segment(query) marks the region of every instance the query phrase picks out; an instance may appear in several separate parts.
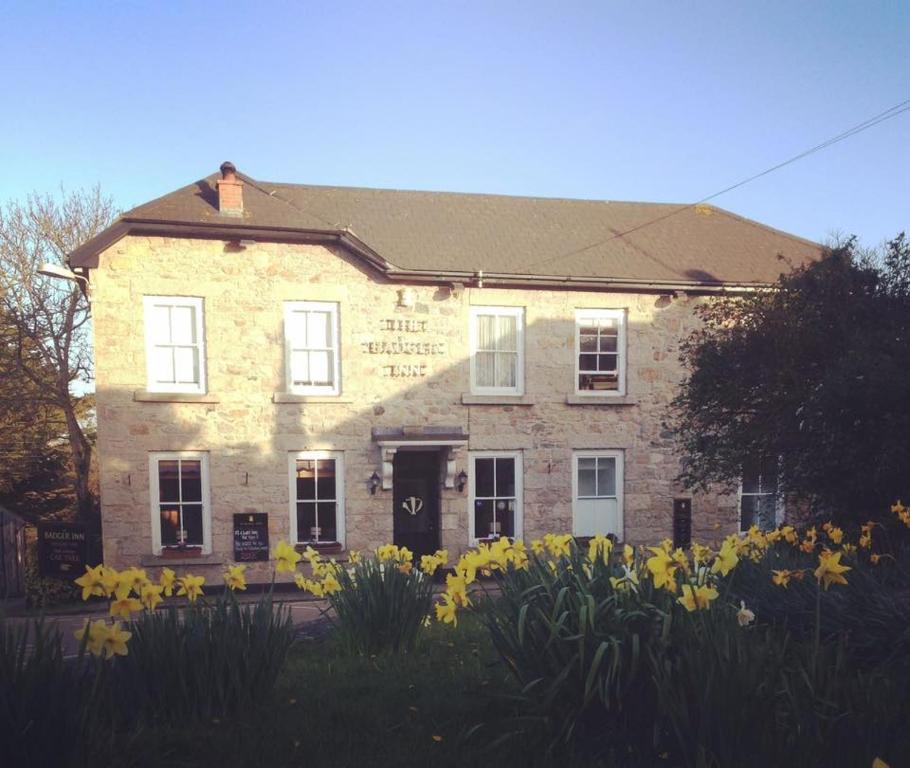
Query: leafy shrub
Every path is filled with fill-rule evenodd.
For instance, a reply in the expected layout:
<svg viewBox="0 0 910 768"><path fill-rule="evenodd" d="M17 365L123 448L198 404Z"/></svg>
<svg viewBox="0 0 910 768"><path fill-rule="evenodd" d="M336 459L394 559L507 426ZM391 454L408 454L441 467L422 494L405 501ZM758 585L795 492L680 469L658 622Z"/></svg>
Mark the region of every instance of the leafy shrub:
<svg viewBox="0 0 910 768"><path fill-rule="evenodd" d="M295 634L289 610L274 607L270 593L251 604L240 604L229 590L211 603L196 602L180 612L173 606L139 614L129 627L132 633L128 655L117 661L115 690L117 709L130 719L137 717L174 724L228 717L263 702L271 692L278 678Z"/></svg>
<svg viewBox="0 0 910 768"><path fill-rule="evenodd" d="M107 666L87 657L82 647L76 659L66 660L60 634L40 621L15 625L0 622L0 753L6 766L80 766L92 764L103 750L110 723L106 717L109 674Z"/></svg>
<svg viewBox="0 0 910 768"><path fill-rule="evenodd" d="M25 593L27 605L34 608L45 608L74 603L79 600L79 590L69 581L63 578L45 577L41 576L39 572L36 541L32 540L27 544L26 551L25 586Z"/></svg>
<svg viewBox="0 0 910 768"><path fill-rule="evenodd" d="M420 567L414 567L412 553L405 548L389 545L378 549L375 556L362 557L357 553L352 553L351 566L346 569L334 563L326 563L312 550L305 555L319 581L299 577L298 584L314 594L327 597L333 613L330 617L335 625L338 639L350 652L366 654L407 652L414 648L421 628L431 612L434 593L433 573L448 559L444 550L423 558Z"/></svg>

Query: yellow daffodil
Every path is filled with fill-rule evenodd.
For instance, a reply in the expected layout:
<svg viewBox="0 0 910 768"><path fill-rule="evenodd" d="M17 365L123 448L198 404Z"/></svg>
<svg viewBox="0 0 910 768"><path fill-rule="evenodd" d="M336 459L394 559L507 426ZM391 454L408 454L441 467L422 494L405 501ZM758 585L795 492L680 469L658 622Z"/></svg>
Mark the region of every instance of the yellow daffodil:
<svg viewBox="0 0 910 768"><path fill-rule="evenodd" d="M233 591L238 590L246 590L247 584L246 585L245 574L246 566L241 564L229 565L227 572L224 573L224 580L227 587Z"/></svg>
<svg viewBox="0 0 910 768"><path fill-rule="evenodd" d="M536 555L542 555L545 549L543 541L540 539L533 539L531 542L531 548L532 552Z"/></svg>
<svg viewBox="0 0 910 768"><path fill-rule="evenodd" d="M433 575L439 566L439 563L435 556L431 555L422 555L420 562L420 570L421 570L428 575Z"/></svg>
<svg viewBox="0 0 910 768"><path fill-rule="evenodd" d="M655 588L666 588L670 593L675 593L677 589L677 585L675 577L678 567L668 553L664 547L648 547L655 555L647 560L646 566L652 575Z"/></svg>
<svg viewBox="0 0 910 768"><path fill-rule="evenodd" d="M682 596L676 601L685 607L687 611L692 612L698 610L705 610L710 609L710 603L720 595L712 586L705 585L694 587L689 584L682 585Z"/></svg>
<svg viewBox="0 0 910 768"><path fill-rule="evenodd" d="M190 602L195 602L197 598L203 594L202 588L205 582L205 578L201 576L195 576L187 574L178 580L179 588L177 594L179 596L186 596Z"/></svg>
<svg viewBox="0 0 910 768"><path fill-rule="evenodd" d="M846 585L848 581L844 578L843 574L852 568L840 564L841 552L832 553L828 550L824 550L819 556L819 565L815 572L816 579L823 585L826 591L831 584L841 584Z"/></svg>
<svg viewBox="0 0 910 768"><path fill-rule="evenodd" d="M157 605L163 601L162 595L163 587L149 582L141 588L139 600L142 605L146 610L151 612L155 610Z"/></svg>
<svg viewBox="0 0 910 768"><path fill-rule="evenodd" d="M720 573L723 577L727 576L730 572L737 564L739 560L737 553L737 544L734 537L728 537L723 543L716 557L711 569L711 573Z"/></svg>
<svg viewBox="0 0 910 768"><path fill-rule="evenodd" d="M587 560L594 564L600 557L605 565L609 565L609 561L613 546L613 541L608 537L601 534L597 534L589 540Z"/></svg>
<svg viewBox="0 0 910 768"><path fill-rule="evenodd" d="M159 584L163 589L165 597L172 597L176 581L176 575L174 571L167 567L163 567L159 579Z"/></svg>
<svg viewBox="0 0 910 768"><path fill-rule="evenodd" d="M139 595L143 586L148 583L146 572L141 569L132 567L122 571L119 575L119 584L128 588L129 591Z"/></svg>
<svg viewBox="0 0 910 768"><path fill-rule="evenodd" d="M450 595L454 603L461 606L466 607L471 604L467 592L467 584L465 576L456 572L457 573L447 575L446 580L446 593Z"/></svg>
<svg viewBox="0 0 910 768"><path fill-rule="evenodd" d="M300 573L296 573L294 577L294 582L298 589L305 590L307 585L307 580L304 575Z"/></svg>
<svg viewBox="0 0 910 768"><path fill-rule="evenodd" d="M779 527L773 530L768 532L765 537L767 542L770 544L776 543L783 538L783 532Z"/></svg>
<svg viewBox="0 0 910 768"><path fill-rule="evenodd" d="M445 592L442 596L442 602L435 605L436 619L446 624L450 623L454 626L457 626L456 605L452 597Z"/></svg>
<svg viewBox="0 0 910 768"><path fill-rule="evenodd" d="M623 553L622 558L624 563L627 567L631 567L634 562L634 549L630 544L625 544L623 548Z"/></svg>
<svg viewBox="0 0 910 768"><path fill-rule="evenodd" d="M800 544L800 548L803 552L810 553L814 552L817 542L817 532L815 527L811 527L806 532L805 540Z"/></svg>
<svg viewBox="0 0 910 768"><path fill-rule="evenodd" d="M329 595L339 592L342 588L336 577L331 572L325 576L322 582L322 587L324 594Z"/></svg>
<svg viewBox="0 0 910 768"><path fill-rule="evenodd" d="M295 572L297 565L302 556L287 541L281 540L277 544L273 554L276 564L275 568L277 573L281 573L286 572L291 573Z"/></svg>
<svg viewBox="0 0 910 768"><path fill-rule="evenodd" d="M853 544L848 542L843 544L842 549L845 554L852 557L856 554L857 550L857 546Z"/></svg>
<svg viewBox="0 0 910 768"><path fill-rule="evenodd" d="M744 601L741 600L740 604L740 608L737 613L737 619L739 626L746 627L755 621L755 616L754 612L747 608Z"/></svg>
<svg viewBox="0 0 910 768"><path fill-rule="evenodd" d="M828 536L832 543L837 545L841 543L843 538L844 533L842 529L836 526L830 525L826 531Z"/></svg>
<svg viewBox="0 0 910 768"><path fill-rule="evenodd" d="M362 556L360 552L352 549L349 553L349 561L352 565L356 565L362 562Z"/></svg>
<svg viewBox="0 0 910 768"><path fill-rule="evenodd" d="M115 617L120 617L126 620L130 619L132 613L142 610L142 604L138 599L131 597L121 597L117 596L110 604L109 615Z"/></svg>
<svg viewBox="0 0 910 768"><path fill-rule="evenodd" d="M685 574L689 574L691 571L688 555L685 550L678 548L672 552L671 556L673 560Z"/></svg>
<svg viewBox="0 0 910 768"><path fill-rule="evenodd" d="M792 577L791 571L785 569L783 570L772 570L772 580L774 584L786 588L788 585Z"/></svg>
<svg viewBox="0 0 910 768"><path fill-rule="evenodd" d="M705 564L714 557L713 551L708 547L696 542L692 542L692 550L693 560L696 566L697 567L703 564Z"/></svg>
<svg viewBox="0 0 910 768"><path fill-rule="evenodd" d="M885 761L878 757L876 757L873 761L871 768L891 768Z"/></svg>
<svg viewBox="0 0 910 768"><path fill-rule="evenodd" d="M411 562L402 562L397 567L398 571L405 575L409 575L412 571L413 567Z"/></svg>
<svg viewBox="0 0 910 768"><path fill-rule="evenodd" d="M75 637L81 644L85 639L86 645L86 649L93 655L100 656L102 652L102 648L108 630L106 623L103 619L94 621L90 621L86 619L82 627L74 632ZM88 634L88 638L86 640L86 634Z"/></svg>
<svg viewBox="0 0 910 768"><path fill-rule="evenodd" d="M786 541L793 546L797 545L799 540L797 531L792 525L785 525L781 530L781 534Z"/></svg>
<svg viewBox="0 0 910 768"><path fill-rule="evenodd" d="M571 551L572 534L566 534L558 535L554 534L546 534L544 537L544 545L553 558L568 557Z"/></svg>
<svg viewBox="0 0 910 768"><path fill-rule="evenodd" d="M112 596L120 583L120 575L118 571L108 566L102 566L102 583L105 596Z"/></svg>
<svg viewBox="0 0 910 768"><path fill-rule="evenodd" d="M107 630L102 643L102 656L106 658L111 658L115 655L119 655L123 656L127 655L127 643L133 634L128 631L120 630L120 622L114 622Z"/></svg>
<svg viewBox="0 0 910 768"><path fill-rule="evenodd" d="M99 565L93 568L86 564L86 573L78 578L74 582L82 588L82 598L85 602L90 596L105 596L105 590L103 580L103 565Z"/></svg>

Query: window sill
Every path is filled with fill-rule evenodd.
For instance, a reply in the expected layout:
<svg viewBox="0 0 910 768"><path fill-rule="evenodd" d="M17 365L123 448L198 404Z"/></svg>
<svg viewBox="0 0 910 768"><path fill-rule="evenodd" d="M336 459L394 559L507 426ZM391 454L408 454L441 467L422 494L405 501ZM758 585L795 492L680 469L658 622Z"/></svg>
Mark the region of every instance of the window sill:
<svg viewBox="0 0 910 768"><path fill-rule="evenodd" d="M638 401L630 396L624 395L594 394L588 395L570 394L566 396L566 404L573 406L627 406L638 405Z"/></svg>
<svg viewBox="0 0 910 768"><path fill-rule="evenodd" d="M272 401L277 404L296 403L305 403L348 404L353 402L353 398L336 395L307 395L282 392L275 392L272 397Z"/></svg>
<svg viewBox="0 0 910 768"><path fill-rule="evenodd" d="M220 565L224 563L224 558L218 555L209 554L189 555L180 557L160 554L161 555L147 555L140 557L140 565L144 567L169 567L173 565L186 566Z"/></svg>
<svg viewBox="0 0 910 768"><path fill-rule="evenodd" d="M133 400L137 402L185 403L205 403L216 404L220 402L219 398L210 394L192 393L151 392L143 390L136 390L133 394Z"/></svg>
<svg viewBox="0 0 910 768"><path fill-rule="evenodd" d="M295 548L299 551L305 551L309 547L320 553L332 553L344 551L341 543L337 542L324 542L320 543L304 542L298 542Z"/></svg>
<svg viewBox="0 0 910 768"><path fill-rule="evenodd" d="M504 405L531 406L537 403L535 399L526 395L486 395L462 394L461 399L463 405Z"/></svg>

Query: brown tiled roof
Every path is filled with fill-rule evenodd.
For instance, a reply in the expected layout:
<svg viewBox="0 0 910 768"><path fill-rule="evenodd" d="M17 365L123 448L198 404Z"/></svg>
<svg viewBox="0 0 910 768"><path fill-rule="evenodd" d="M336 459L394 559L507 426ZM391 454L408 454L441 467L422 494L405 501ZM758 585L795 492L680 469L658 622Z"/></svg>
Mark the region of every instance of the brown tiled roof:
<svg viewBox="0 0 910 768"><path fill-rule="evenodd" d="M400 278L411 272L444 275L482 272L495 282L495 276L525 277L536 282L543 278L667 284L742 285L772 283L788 266L819 258L821 246L711 206L599 201L299 185L263 182L244 176L244 213L241 218L224 216L218 210L215 174L129 211L120 218L120 235L147 225L171 227L197 237L200 232L233 230L246 237L283 239L291 233L333 233L358 244L374 259L374 264ZM70 256L73 266L91 265L92 256L116 238L112 233L87 244Z"/></svg>

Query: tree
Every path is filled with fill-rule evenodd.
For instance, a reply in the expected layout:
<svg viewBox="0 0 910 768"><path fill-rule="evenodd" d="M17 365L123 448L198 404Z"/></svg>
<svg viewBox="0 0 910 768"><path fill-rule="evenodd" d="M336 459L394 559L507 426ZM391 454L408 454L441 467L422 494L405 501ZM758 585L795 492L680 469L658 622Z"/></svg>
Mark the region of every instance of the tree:
<svg viewBox="0 0 910 768"><path fill-rule="evenodd" d="M777 463L781 485L787 497L812 514L855 519L881 515L896 498L910 499L910 243L903 233L887 244L879 257L859 254L855 237L827 249L821 260L783 275L773 289L704 303L696 310L703 324L681 346L681 360L688 373L671 407L667 426L675 432L685 459L680 478L689 488L704 488L715 483L732 490L739 482L743 467L756 458Z"/></svg>
<svg viewBox="0 0 910 768"><path fill-rule="evenodd" d="M89 331L90 308L84 289L78 283L39 275L38 270L45 262L65 267L67 254L111 224L115 212L112 201L97 190L61 193L59 197L30 195L24 204L12 201L0 207L0 361L8 386L0 389L0 415L7 414L6 446L16 446L16 432L22 430L21 415L37 418L51 429L50 440L60 439L67 445L72 472L72 483L78 514L87 520L95 516L97 507L90 481L92 447L75 382L89 382L92 372ZM20 422L10 428L10 413ZM27 449L36 452L37 443Z"/></svg>

